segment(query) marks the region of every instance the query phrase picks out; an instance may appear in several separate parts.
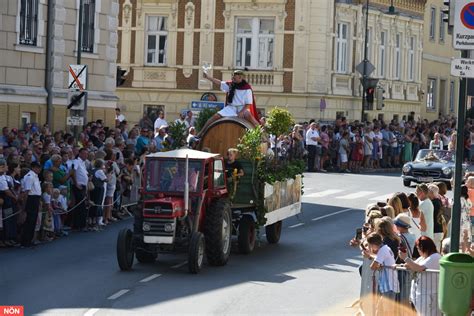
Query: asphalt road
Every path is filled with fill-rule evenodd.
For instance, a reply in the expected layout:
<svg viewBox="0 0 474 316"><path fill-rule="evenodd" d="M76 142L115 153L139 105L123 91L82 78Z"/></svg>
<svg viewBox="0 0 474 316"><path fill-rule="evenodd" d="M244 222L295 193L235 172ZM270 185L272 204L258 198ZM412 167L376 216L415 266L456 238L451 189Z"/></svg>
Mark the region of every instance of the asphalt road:
<svg viewBox="0 0 474 316"><path fill-rule="evenodd" d="M361 225L363 218L363 209L367 203L384 199L393 192L402 190L406 191L398 174L352 175L315 173L306 175L303 214L285 221L280 244L269 246L261 234L258 248L251 255L241 255L234 249L229 262L225 267L212 267L205 265L200 275L192 275L187 272L186 255L161 255L155 264L135 264L132 272L120 272L116 260L116 237L120 229L131 225L131 220L125 220L109 227L103 232L73 234L60 240L31 249L0 249L0 305L25 305L25 314L66 315L165 315L169 314L242 315L298 314L309 315L351 315L356 311L347 307L357 299L359 291L359 279L357 271L361 258L358 252L347 246L347 242L354 234L355 228Z"/></svg>

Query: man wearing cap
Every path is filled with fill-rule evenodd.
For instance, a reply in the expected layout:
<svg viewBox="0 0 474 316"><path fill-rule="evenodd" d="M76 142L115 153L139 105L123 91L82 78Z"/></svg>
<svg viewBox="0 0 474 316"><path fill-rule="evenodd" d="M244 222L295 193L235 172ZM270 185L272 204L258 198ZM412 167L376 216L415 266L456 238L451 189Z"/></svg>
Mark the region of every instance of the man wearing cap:
<svg viewBox="0 0 474 316"><path fill-rule="evenodd" d="M190 126L188 121L186 119L187 110L183 110L182 112L181 110L180 116L179 118L175 120L175 124L181 124L185 126L187 131L187 128L188 130Z"/></svg>
<svg viewBox="0 0 474 316"><path fill-rule="evenodd" d="M22 181L22 190L24 195L26 195L26 205L25 203L26 218L23 229L21 244L24 247L31 247L33 239L37 221L42 191L38 175L41 171L41 165L37 162L31 162L31 169L25 176Z"/></svg>
<svg viewBox="0 0 474 316"><path fill-rule="evenodd" d="M244 72L241 70L236 70L233 72L232 81L228 82L210 77L208 74L204 73L204 77L213 83L219 85L221 90L226 93L226 106L212 117L207 122L203 129L210 125L213 122L222 117L238 117L246 119L255 126L259 124L256 118L257 116L252 88L243 78Z"/></svg>
<svg viewBox="0 0 474 316"><path fill-rule="evenodd" d="M403 213L399 213L394 219L394 224L398 230L399 236L401 240L401 244L403 248L400 248L401 251L406 249L407 255L408 253L409 258L413 258L413 256L415 249L415 235L408 232L410 227L411 220L409 216Z"/></svg>

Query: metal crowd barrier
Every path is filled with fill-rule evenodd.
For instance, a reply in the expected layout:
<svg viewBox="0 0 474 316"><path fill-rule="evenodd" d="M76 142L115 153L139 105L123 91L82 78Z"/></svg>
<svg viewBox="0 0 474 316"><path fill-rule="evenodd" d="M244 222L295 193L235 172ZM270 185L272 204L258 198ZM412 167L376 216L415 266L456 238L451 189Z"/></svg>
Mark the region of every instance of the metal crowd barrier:
<svg viewBox="0 0 474 316"><path fill-rule="evenodd" d="M361 270L360 314L369 316L378 315L413 316L417 315L426 316L441 316L442 314L438 307L438 298L439 270L426 270L422 272L414 272L409 270L404 267L384 267L380 270L374 272L370 268L371 261L365 258ZM389 288L395 289L395 294L391 295L383 294Z"/></svg>

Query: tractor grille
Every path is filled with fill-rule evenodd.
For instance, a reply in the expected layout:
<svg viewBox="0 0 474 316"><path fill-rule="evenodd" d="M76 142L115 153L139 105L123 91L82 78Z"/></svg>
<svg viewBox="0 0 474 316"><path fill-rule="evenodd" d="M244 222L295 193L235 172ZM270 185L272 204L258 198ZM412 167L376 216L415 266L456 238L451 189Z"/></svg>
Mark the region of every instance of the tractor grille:
<svg viewBox="0 0 474 316"><path fill-rule="evenodd" d="M171 224L176 223L175 219L150 218L145 218L144 221L144 225L149 225L150 229L147 231L144 230L143 232L145 236L159 236L174 237L175 233L175 230L174 230L170 232L165 232L165 224Z"/></svg>
<svg viewBox="0 0 474 316"><path fill-rule="evenodd" d="M414 169L413 174L415 177L425 177L436 178L440 178L441 174L441 171L433 170L415 170Z"/></svg>
<svg viewBox="0 0 474 316"><path fill-rule="evenodd" d="M143 213L145 217L149 216L164 215L172 215L173 211L170 205L169 204L151 203L146 203L145 205L144 203Z"/></svg>

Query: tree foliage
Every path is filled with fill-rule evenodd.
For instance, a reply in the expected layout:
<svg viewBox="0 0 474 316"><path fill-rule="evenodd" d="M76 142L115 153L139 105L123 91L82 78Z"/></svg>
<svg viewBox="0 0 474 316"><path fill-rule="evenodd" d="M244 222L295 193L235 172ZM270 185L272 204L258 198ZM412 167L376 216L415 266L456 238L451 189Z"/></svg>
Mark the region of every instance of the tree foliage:
<svg viewBox="0 0 474 316"><path fill-rule="evenodd" d="M267 119L266 128L268 132L278 137L278 136L289 133L292 127L295 123L293 118L291 114L288 110L281 108L275 107L270 111Z"/></svg>
<svg viewBox="0 0 474 316"><path fill-rule="evenodd" d="M195 124L196 130L197 132L201 131L201 130L209 119L215 114L219 111L215 108L204 108L198 115Z"/></svg>

